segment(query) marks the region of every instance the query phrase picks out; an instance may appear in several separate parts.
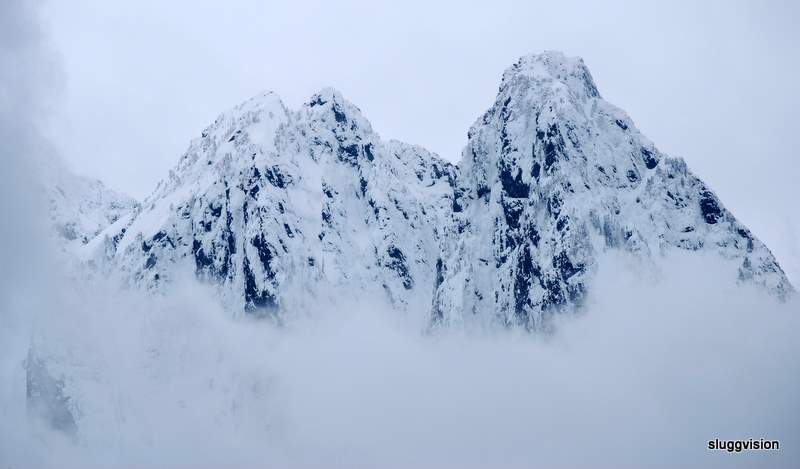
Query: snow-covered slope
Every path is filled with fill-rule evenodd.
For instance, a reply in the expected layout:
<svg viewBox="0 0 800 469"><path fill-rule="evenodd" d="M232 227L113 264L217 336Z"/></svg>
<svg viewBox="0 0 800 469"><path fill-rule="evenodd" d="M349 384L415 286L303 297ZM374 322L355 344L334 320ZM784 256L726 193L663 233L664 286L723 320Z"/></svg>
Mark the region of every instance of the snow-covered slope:
<svg viewBox="0 0 800 469"><path fill-rule="evenodd" d="M422 311L434 325L460 324L469 318L539 328L548 312L579 305L590 287L599 252L610 249L623 249L654 265L673 249L710 251L740 264L738 281L756 282L781 297L793 290L771 253L721 205L715 194L678 159L667 157L639 132L625 113L602 99L582 61L551 52L524 57L505 72L495 104L473 125L460 164L456 167L419 147L381 139L356 107L330 88L313 96L299 111L288 110L274 93L260 95L223 114L194 141L177 165L138 209L112 224L88 247L94 259L122 272L132 283L152 289L163 288L184 268L217 286L222 299L234 310L281 318L283 313L320 307L344 295L380 295L400 310Z"/></svg>
<svg viewBox="0 0 800 469"><path fill-rule="evenodd" d="M46 154L39 171L43 185L43 191L48 207L48 216L59 247L73 254L77 253L103 231L122 217L132 212L138 205L134 199L106 187L101 181L74 174L58 157L52 154Z"/></svg>

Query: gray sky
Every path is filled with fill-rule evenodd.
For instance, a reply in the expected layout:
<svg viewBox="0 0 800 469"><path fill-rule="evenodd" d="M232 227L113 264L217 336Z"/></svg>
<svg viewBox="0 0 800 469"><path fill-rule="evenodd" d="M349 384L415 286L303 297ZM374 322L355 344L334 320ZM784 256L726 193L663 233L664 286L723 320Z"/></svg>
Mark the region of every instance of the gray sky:
<svg viewBox="0 0 800 469"><path fill-rule="evenodd" d="M259 1L193 2L132 1L124 2L51 0L44 8L45 27L62 62L65 76L60 98L52 100L46 132L73 167L139 199L148 194L202 129L224 110L261 91L274 90L294 109L321 87L334 86L359 107L382 136L419 144L453 161L459 157L469 126L492 102L503 70L523 54L552 48L585 58L604 97L627 111L639 127L664 151L679 156L720 195L724 203L774 250L797 284L800 272L800 222L797 151L793 141L800 128L794 113L800 104L797 88L800 11L795 2L600 2L399 2L293 2L278 6Z"/></svg>

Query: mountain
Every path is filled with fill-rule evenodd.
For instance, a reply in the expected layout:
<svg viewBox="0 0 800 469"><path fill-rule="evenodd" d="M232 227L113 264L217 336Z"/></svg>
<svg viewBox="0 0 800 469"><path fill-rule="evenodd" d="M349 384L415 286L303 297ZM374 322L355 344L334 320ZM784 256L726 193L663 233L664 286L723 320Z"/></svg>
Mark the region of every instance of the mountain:
<svg viewBox="0 0 800 469"><path fill-rule="evenodd" d="M449 217L456 168L423 149L395 141L383 142L357 108L329 89L316 94L299 112L289 111L275 94L269 93L255 97L219 117L190 146L174 170L143 203L141 208L109 229L99 250L136 283L155 290L175 277L175 265L188 263L200 278L219 284L222 301L236 311L275 316L279 309L310 308L343 294L385 294L397 308L430 309L435 278L435 263L442 246L441 232Z"/></svg>
<svg viewBox="0 0 800 469"><path fill-rule="evenodd" d="M716 195L677 158L667 157L639 132L625 113L602 99L584 62L555 52L525 56L505 72L494 105L471 127L461 161L457 167L417 146L381 139L361 112L333 89L322 90L296 111L290 110L271 92L253 98L223 114L193 141L172 172L142 204L107 227L86 249L91 259L121 273L130 283L154 290L163 289L185 270L217 286L222 301L234 311L280 319L290 312L309 311L343 297L380 295L401 311L423 311L431 326L455 326L474 320L539 329L551 312L579 307L590 287L601 252L621 249L653 264L674 250L708 251L739 264L738 282L755 282L781 298L794 290L769 250L721 204Z"/></svg>
<svg viewBox="0 0 800 469"><path fill-rule="evenodd" d="M462 322L465 316L489 310L504 323L522 324L534 328L542 324L543 312L581 303L585 295L600 252L611 249L624 250L652 263L676 249L713 252L739 263L739 281L753 281L782 298L793 289L770 251L724 207L712 190L688 170L684 161L663 154L637 130L628 114L603 100L583 60L552 52L524 57L505 71L495 103L471 128L460 166L461 171L454 212L458 235L445 257L447 274L438 289L433 318L442 323Z"/></svg>

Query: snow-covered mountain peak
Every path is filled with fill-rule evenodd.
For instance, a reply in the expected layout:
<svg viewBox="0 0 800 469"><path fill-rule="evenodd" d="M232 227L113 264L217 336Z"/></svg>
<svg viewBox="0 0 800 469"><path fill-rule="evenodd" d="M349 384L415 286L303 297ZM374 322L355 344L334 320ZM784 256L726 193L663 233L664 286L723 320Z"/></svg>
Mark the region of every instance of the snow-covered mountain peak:
<svg viewBox="0 0 800 469"><path fill-rule="evenodd" d="M474 134L481 131L491 121L515 122L527 126L522 133L530 134L531 126L547 121L553 122L563 120L578 122L585 121L591 113L593 106L600 105L610 109L614 107L603 101L593 81L591 74L581 58L566 57L562 52L549 51L542 53L523 56L503 73L501 83L494 103L471 127L467 137L471 139ZM623 120L629 120L626 115Z"/></svg>
<svg viewBox="0 0 800 469"><path fill-rule="evenodd" d="M459 233L457 247L444 263L447 274L438 292L436 310L454 312L454 316L440 315L441 322L462 322L490 310L504 323L540 328L547 312L576 306L583 301L600 253L610 249L628 251L651 266L674 249L714 252L739 264L739 280L754 281L781 297L793 290L770 251L728 212L713 192L679 159L667 156L637 130L628 114L602 99L583 61L551 52L526 56L506 71L494 105L472 126L459 168L460 175L454 208Z"/></svg>
<svg viewBox="0 0 800 469"><path fill-rule="evenodd" d="M382 144L379 136L373 130L370 123L363 115L360 109L343 97L339 92L332 88L324 88L309 99L298 113L298 124L303 134L311 139L311 155L315 160L323 154L356 167L362 164L371 164L381 153L377 150Z"/></svg>
<svg viewBox="0 0 800 469"><path fill-rule="evenodd" d="M599 93L595 85L591 74L581 58L577 57L566 57L563 53L555 51L548 51L538 54L530 54L522 57L504 72L500 88L501 94L511 88L520 86L538 93L546 95L545 92L570 93L574 97L582 99L593 97L599 97Z"/></svg>
<svg viewBox="0 0 800 469"><path fill-rule="evenodd" d="M265 152L269 152L278 128L290 120L289 111L276 93L269 91L257 95L220 114L215 121L203 130L200 136L192 140L188 148L166 179L160 181L154 192L145 200L144 205L150 204L188 182L194 181L217 171L224 171L234 166L247 165L251 159L263 156Z"/></svg>
<svg viewBox="0 0 800 469"><path fill-rule="evenodd" d="M301 113L302 118L306 119L315 128L322 126L335 130L337 129L360 135L364 135L373 133L370 122L364 117L360 109L349 101L337 90L327 86L313 95L303 106Z"/></svg>

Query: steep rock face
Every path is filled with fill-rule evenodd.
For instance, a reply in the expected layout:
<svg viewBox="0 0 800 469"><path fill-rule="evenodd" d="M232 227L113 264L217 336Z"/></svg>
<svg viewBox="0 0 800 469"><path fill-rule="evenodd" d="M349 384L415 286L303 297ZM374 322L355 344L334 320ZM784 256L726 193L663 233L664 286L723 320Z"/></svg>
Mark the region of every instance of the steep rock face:
<svg viewBox="0 0 800 469"><path fill-rule="evenodd" d="M380 139L358 109L329 88L313 96L299 111L289 111L273 93L258 96L221 115L190 147L170 174L139 207L110 226L87 247L91 257L123 273L132 283L159 290L185 269L218 286L222 299L235 311L281 319L283 312L310 311L345 296L379 295L400 310L422 312L433 326L462 324L473 320L538 329L552 312L579 306L585 297L600 253L610 249L625 250L653 265L674 249L711 251L739 263L739 281L756 282L780 297L793 290L769 250L725 209L711 190L688 170L682 160L665 156L640 133L626 114L603 100L582 61L554 53L526 56L505 72L495 104L472 126L461 163L455 167L419 147Z"/></svg>
<svg viewBox="0 0 800 469"><path fill-rule="evenodd" d="M547 312L580 304L588 288L598 253L609 248L630 251L653 263L671 249L710 250L740 263L739 278L759 283L781 297L793 289L768 249L725 209L711 190L689 171L682 160L666 156L641 134L626 114L602 99L584 62L552 52L524 57L505 72L495 104L472 126L460 166L463 176L459 182L453 250L445 255L446 274L434 303L434 320L441 323L459 323L471 314L488 314L506 324L519 324L532 329L541 326Z"/></svg>
<svg viewBox="0 0 800 469"><path fill-rule="evenodd" d="M220 116L190 147L175 169L146 201L138 213L108 231L103 249L137 283L156 288L171 277L175 264L190 264L199 277L218 284L226 304L256 315L274 315L280 310L311 309L339 295L385 294L398 309L428 310L432 301L434 264L441 249L440 229L451 201L455 168L420 148L396 142L383 142L357 108L329 88L313 96L298 113L289 111L273 93L261 95Z"/></svg>

